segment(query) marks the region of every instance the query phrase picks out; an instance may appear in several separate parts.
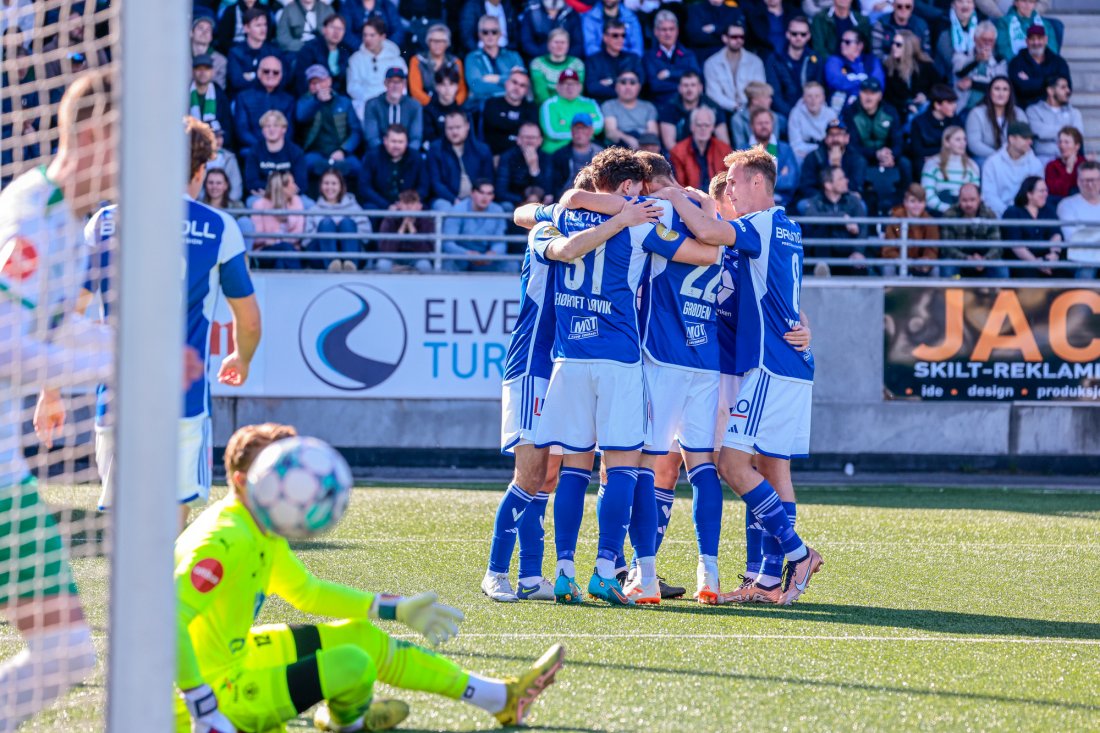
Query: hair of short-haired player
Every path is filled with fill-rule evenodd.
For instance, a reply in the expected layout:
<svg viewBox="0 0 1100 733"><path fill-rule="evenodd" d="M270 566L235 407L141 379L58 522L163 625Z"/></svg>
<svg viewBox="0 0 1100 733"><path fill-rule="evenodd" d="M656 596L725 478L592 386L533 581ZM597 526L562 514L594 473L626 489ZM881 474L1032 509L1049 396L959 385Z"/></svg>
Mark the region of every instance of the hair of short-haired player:
<svg viewBox="0 0 1100 733"><path fill-rule="evenodd" d="M188 115L184 120L184 129L189 138L190 162L189 181L193 181L198 174L215 155L217 145L215 135L209 124Z"/></svg>
<svg viewBox="0 0 1100 733"><path fill-rule="evenodd" d="M233 433L227 444L224 455L224 462L228 482L238 497L245 487L245 482L238 483L234 477L235 473L246 474L257 456L269 445L283 439L297 436L297 431L293 426L270 422L261 424L244 426Z"/></svg>
<svg viewBox="0 0 1100 733"><path fill-rule="evenodd" d="M719 171L711 180L708 189L708 195L717 201L724 193L727 183L727 171Z"/></svg>
<svg viewBox="0 0 1100 733"><path fill-rule="evenodd" d="M663 185L676 185L674 171L669 161L664 157L656 153L648 151L635 151L634 156L643 163L646 171L645 182L650 183L659 182Z"/></svg>
<svg viewBox="0 0 1100 733"><path fill-rule="evenodd" d="M590 165L586 165L577 171L573 182L572 187L576 189L588 192L596 192L595 180L594 173Z"/></svg>
<svg viewBox="0 0 1100 733"><path fill-rule="evenodd" d="M743 168L751 177L757 174L763 175L768 194L774 193L777 176L776 160L761 144L746 149L733 151L726 156L723 162L727 170L736 167Z"/></svg>
<svg viewBox="0 0 1100 733"><path fill-rule="evenodd" d="M590 164L593 170L597 190L601 192L616 192L623 183L630 181L645 182L647 169L644 163L636 157L633 151L623 147L614 146L597 153L593 158Z"/></svg>

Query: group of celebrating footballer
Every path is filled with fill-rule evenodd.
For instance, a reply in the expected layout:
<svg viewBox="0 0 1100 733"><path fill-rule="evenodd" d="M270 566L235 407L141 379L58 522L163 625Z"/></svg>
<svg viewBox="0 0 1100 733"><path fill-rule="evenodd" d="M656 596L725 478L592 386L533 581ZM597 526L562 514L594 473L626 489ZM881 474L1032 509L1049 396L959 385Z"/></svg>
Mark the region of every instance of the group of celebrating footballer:
<svg viewBox="0 0 1100 733"><path fill-rule="evenodd" d="M664 157L615 147L601 152L577 175L573 188L552 206L527 205L515 210L515 223L531 230L522 271L520 311L509 347L503 384L502 451L515 457L514 479L498 505L483 592L495 601L548 600L571 604L584 602L573 562L596 451L601 452L601 484L596 505L600 540L587 594L613 605L653 604L687 593L657 576L655 557L666 532L682 461L691 484L698 557L696 600L705 604L757 602L792 604L824 562L795 532L796 505L789 460L808 455L814 366L808 325L800 307L803 254L801 230L775 202L776 160L760 147L732 152L706 192L678 185ZM720 476L745 502L746 565L737 588L723 593L717 568L723 504ZM557 562L553 582L542 577L544 516L552 491ZM520 576L514 590L507 574L518 539ZM628 567L623 543L628 532L635 557Z"/></svg>

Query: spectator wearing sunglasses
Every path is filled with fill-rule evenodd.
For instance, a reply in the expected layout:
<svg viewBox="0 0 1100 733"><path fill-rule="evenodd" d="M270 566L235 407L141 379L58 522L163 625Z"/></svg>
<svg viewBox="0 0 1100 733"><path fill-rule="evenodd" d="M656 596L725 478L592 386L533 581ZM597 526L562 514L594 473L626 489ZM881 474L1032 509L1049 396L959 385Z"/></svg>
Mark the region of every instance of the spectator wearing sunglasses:
<svg viewBox="0 0 1100 733"><path fill-rule="evenodd" d="M585 94L599 103L615 97L615 81L624 71L633 71L644 84L645 80L641 56L624 50L627 31L625 24L621 20L613 19L607 22L602 33L602 46L596 54L589 54L585 62L586 71L584 85Z"/></svg>
<svg viewBox="0 0 1100 733"><path fill-rule="evenodd" d="M811 27L813 47L819 57L826 58L838 53L845 33L852 30L863 39L870 39L871 31L868 19L852 8L853 0L834 0L832 8L818 13L813 17Z"/></svg>
<svg viewBox="0 0 1100 733"><path fill-rule="evenodd" d="M513 68L526 69L523 60L516 51L502 48L500 44L502 30L500 22L495 15L482 15L478 23L478 33L480 38L481 48L470 52L466 57L465 64L466 81L469 92L469 101L480 108L486 100L505 92L505 81Z"/></svg>
<svg viewBox="0 0 1100 733"><path fill-rule="evenodd" d="M591 56L600 52L602 33L611 19L618 20L624 24L626 33L624 51L640 56L644 53L643 36L641 25L635 13L622 5L621 0L601 0L589 11L583 15L582 20L586 55Z"/></svg>
<svg viewBox="0 0 1100 733"><path fill-rule="evenodd" d="M915 0L895 0L893 12L880 18L874 25L872 29L872 52L881 60L885 60L889 56L892 42L899 31L906 30L912 33L919 39L921 50L927 55L931 55L932 50L929 27L925 21L913 13Z"/></svg>
<svg viewBox="0 0 1100 733"><path fill-rule="evenodd" d="M825 59L817 55L810 46L810 21L804 16L796 16L788 22L786 30L786 47L774 53L769 57L766 66L766 78L774 93L773 107L776 112L788 116L801 98L806 85L812 82L822 83L824 79L824 71Z"/></svg>

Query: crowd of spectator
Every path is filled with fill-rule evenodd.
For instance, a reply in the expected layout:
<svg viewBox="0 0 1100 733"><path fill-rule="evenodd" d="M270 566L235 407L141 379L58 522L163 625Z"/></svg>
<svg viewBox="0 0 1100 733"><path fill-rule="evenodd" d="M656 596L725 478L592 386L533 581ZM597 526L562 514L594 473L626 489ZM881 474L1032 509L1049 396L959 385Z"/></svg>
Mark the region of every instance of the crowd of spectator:
<svg viewBox="0 0 1100 733"><path fill-rule="evenodd" d="M602 146L617 145L664 154L682 184L705 189L731 149L763 144L778 161L777 199L801 215L837 218L838 223L807 225L807 237L837 240L834 246L809 246L807 255L846 261L816 268L817 274L893 272L861 261L898 256L899 227L876 228L843 220L863 216L927 217L929 224L907 224L910 258L970 260L971 267L912 266L910 274L1003 276L1006 268L982 266L984 259L1049 260L1053 265L1022 274L1060 274L1055 261L1079 258L1095 263L1097 252L1070 246L1096 237L1094 227L1042 228L1037 220L1100 218L1100 167L1085 157L1082 115L1072 104L1072 75L1060 51L1064 27L1036 0L403 0L193 0L191 114L213 125L221 145L203 192L215 206L253 208L243 221L256 250L315 252L314 266L344 271L366 266L363 252L431 253L434 220L408 215L421 210L460 214L442 221L444 254L472 256L445 260L450 269L507 270L504 220L472 214L510 210L521 203L553 201ZM1014 222L1003 230L946 221L986 215ZM430 259L374 260L379 268L428 269ZM78 45L83 22L73 22L51 43ZM4 38L27 31L10 11L4 17ZM998 238L1044 244L1001 248ZM90 62L74 52L66 72ZM278 258L271 266L301 267L295 258ZM34 69L18 64L4 69L21 77ZM7 0L5 6L32 6L35 0ZM5 42L21 58L27 44ZM363 210L395 212L368 217ZM1095 267L1076 271L1095 278Z"/></svg>

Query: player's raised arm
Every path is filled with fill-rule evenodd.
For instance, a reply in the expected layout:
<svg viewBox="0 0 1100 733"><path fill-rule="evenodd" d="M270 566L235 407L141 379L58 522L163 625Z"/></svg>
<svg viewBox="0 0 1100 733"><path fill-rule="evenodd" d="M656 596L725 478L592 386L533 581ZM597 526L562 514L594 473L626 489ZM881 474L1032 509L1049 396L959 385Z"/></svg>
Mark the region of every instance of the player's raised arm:
<svg viewBox="0 0 1100 733"><path fill-rule="evenodd" d="M515 225L528 230L532 229L538 222L537 215L542 205L538 204L523 204L515 209L513 215L513 221Z"/></svg>
<svg viewBox="0 0 1100 733"><path fill-rule="evenodd" d="M704 245L715 246L734 246L736 239L735 229L728 223L717 218L717 210L714 200L698 191L669 187L652 194L654 197L667 199L698 242Z"/></svg>
<svg viewBox="0 0 1100 733"><path fill-rule="evenodd" d="M627 199L619 195L586 191L578 189L569 189L561 198L560 205L568 209L583 209L611 216L620 212L627 203Z"/></svg>
<svg viewBox="0 0 1100 733"><path fill-rule="evenodd" d="M715 246L703 244L695 239L690 237L685 239L671 259L676 262L701 266L720 264L722 250Z"/></svg>
<svg viewBox="0 0 1100 733"><path fill-rule="evenodd" d="M565 237L556 238L550 242L545 251L545 255L548 259L560 261L570 261L582 257L628 227L657 221L661 213L661 207L651 202L638 199L632 202L626 202L619 213L596 227Z"/></svg>

